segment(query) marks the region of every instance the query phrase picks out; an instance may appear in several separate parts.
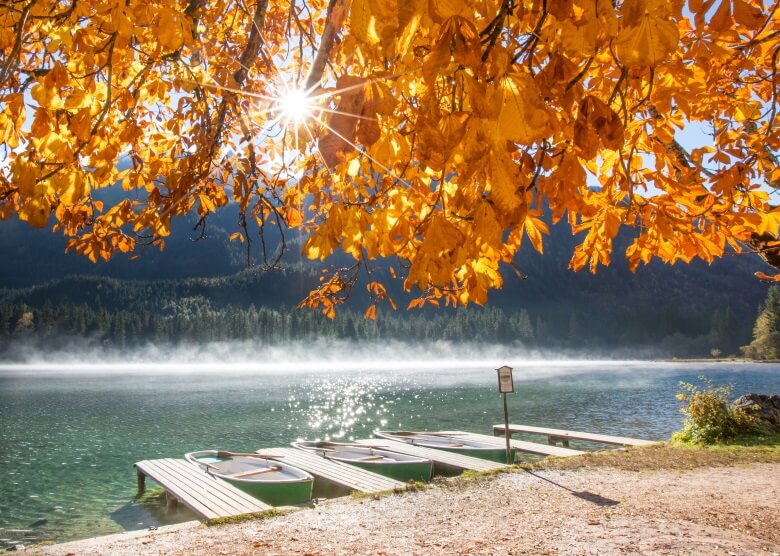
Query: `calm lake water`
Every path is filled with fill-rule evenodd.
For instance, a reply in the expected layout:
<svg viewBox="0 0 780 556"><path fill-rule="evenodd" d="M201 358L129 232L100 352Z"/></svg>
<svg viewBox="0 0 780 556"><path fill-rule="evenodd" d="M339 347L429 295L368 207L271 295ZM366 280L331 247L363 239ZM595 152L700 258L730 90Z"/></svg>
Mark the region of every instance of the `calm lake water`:
<svg viewBox="0 0 780 556"><path fill-rule="evenodd" d="M0 367L0 543L58 541L143 528L161 523L162 517L135 503L135 460L182 456L185 452L213 448L244 451L287 444L296 439L349 439L367 437L376 429L460 429L490 434L491 426L502 419L502 406L492 365L468 365L439 367L430 364L422 368L382 369L375 365L369 371L316 372L230 367L219 372L203 367L195 374L161 366L90 368L90 372L8 365ZM515 363L515 392L509 396L511 422L666 440L682 423L675 395L679 381L694 381L703 374L717 384L733 384L735 396L747 392L780 392L780 365L607 362Z"/></svg>

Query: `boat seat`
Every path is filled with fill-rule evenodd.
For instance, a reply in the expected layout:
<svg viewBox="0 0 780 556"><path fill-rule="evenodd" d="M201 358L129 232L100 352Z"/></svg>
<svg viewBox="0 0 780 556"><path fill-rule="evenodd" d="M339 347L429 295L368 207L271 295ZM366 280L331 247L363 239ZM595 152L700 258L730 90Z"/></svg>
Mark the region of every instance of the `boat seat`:
<svg viewBox="0 0 780 556"><path fill-rule="evenodd" d="M250 471L234 474L229 475L229 477L234 478L243 478L270 472L277 471L282 468L278 466L273 466L260 470L256 470Z"/></svg>

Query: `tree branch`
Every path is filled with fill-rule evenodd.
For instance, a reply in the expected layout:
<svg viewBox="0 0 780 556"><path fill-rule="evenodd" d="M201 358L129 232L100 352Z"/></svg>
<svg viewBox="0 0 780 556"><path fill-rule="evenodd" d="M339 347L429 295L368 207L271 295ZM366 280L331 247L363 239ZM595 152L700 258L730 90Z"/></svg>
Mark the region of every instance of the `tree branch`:
<svg viewBox="0 0 780 556"><path fill-rule="evenodd" d="M308 91L312 89L320 83L326 65L337 33L341 27L345 14L345 9L341 0L329 0L326 16L326 21L319 47L305 83L305 90Z"/></svg>

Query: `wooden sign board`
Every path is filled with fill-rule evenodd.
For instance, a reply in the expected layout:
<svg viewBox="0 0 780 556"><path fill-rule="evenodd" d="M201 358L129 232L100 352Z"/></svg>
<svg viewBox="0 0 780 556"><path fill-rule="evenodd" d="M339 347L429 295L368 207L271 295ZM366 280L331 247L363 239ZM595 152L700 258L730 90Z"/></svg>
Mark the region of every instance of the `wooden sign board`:
<svg viewBox="0 0 780 556"><path fill-rule="evenodd" d="M498 374L499 390L500 393L507 393L514 392L512 372L512 368L507 366L503 366L497 369Z"/></svg>

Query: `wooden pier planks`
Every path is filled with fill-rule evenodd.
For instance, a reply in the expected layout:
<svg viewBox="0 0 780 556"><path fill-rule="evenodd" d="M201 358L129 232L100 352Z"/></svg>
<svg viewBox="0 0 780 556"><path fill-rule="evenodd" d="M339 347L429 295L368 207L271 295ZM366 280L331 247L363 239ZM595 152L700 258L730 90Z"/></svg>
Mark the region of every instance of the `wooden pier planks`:
<svg viewBox="0 0 780 556"><path fill-rule="evenodd" d="M517 433L525 433L547 435L549 443L561 442L568 444L568 440L579 440L616 445L635 446L644 446L656 443L647 440L583 432L531 426L510 424L509 427L510 434ZM499 435L504 435L505 425L494 425L493 430L494 434Z"/></svg>
<svg viewBox="0 0 780 556"><path fill-rule="evenodd" d="M519 451L543 456L570 457L584 454L586 452L567 448L531 442L510 439L510 446ZM505 439L500 437L493 436L461 431L448 431L460 437L505 447Z"/></svg>
<svg viewBox="0 0 780 556"><path fill-rule="evenodd" d="M284 462L306 471L318 478L321 478L352 490L367 493L377 493L407 488L405 483L340 462L330 460L313 453L294 448L273 448L258 450L264 454L284 456Z"/></svg>
<svg viewBox="0 0 780 556"><path fill-rule="evenodd" d="M355 441L361 444L379 447L384 447L395 452L427 458L433 461L435 465L442 465L463 470L486 471L490 471L507 468L507 465L487 460L446 451L414 445L402 442L380 438L381 439L365 439Z"/></svg>
<svg viewBox="0 0 780 556"><path fill-rule="evenodd" d="M134 464L139 473L155 481L182 504L190 509L203 520L236 516L266 511L272 507L254 498L226 482L205 473L183 460L168 458L167 459L147 460L140 461Z"/></svg>

